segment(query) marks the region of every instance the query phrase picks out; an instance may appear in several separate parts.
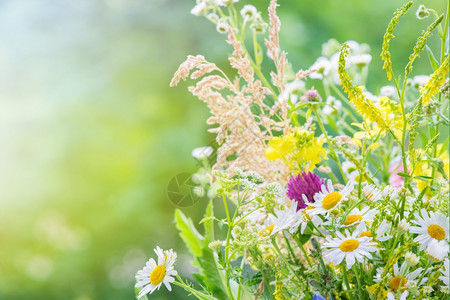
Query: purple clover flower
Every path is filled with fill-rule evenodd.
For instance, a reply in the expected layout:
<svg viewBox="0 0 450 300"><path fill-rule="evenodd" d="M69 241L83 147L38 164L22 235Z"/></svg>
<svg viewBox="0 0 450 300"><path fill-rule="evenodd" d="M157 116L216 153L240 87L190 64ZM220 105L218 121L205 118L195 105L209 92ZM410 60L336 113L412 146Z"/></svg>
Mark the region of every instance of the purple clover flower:
<svg viewBox="0 0 450 300"><path fill-rule="evenodd" d="M317 90L313 89L311 89L306 92L304 96L308 102L319 101L321 99L319 94Z"/></svg>
<svg viewBox="0 0 450 300"><path fill-rule="evenodd" d="M297 210L306 208L308 206L305 202L302 196L304 194L308 200L308 202L314 202L313 195L318 192L321 191L321 187L325 181L313 172L302 172L296 176L290 178L287 184L287 196L292 200L297 202Z"/></svg>

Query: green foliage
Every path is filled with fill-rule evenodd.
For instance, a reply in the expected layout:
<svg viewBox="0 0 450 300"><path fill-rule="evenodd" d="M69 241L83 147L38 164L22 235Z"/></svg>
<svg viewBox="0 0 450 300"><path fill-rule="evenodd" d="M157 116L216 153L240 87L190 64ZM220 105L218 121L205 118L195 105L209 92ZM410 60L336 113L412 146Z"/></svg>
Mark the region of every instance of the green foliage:
<svg viewBox="0 0 450 300"><path fill-rule="evenodd" d="M205 235L204 236L204 248L206 245L207 247L210 242L214 241L214 225L213 200L210 200L206 209L205 215L204 218L206 219L203 223Z"/></svg>
<svg viewBox="0 0 450 300"><path fill-rule="evenodd" d="M198 257L202 255L203 243L204 237L198 232L193 223L191 219L186 217L180 209L175 209L175 220L176 226L179 231L182 238L185 244L193 256Z"/></svg>
<svg viewBox="0 0 450 300"><path fill-rule="evenodd" d="M428 54L429 60L433 70L436 71L439 66L438 60L436 58L432 51L428 45L425 46Z"/></svg>

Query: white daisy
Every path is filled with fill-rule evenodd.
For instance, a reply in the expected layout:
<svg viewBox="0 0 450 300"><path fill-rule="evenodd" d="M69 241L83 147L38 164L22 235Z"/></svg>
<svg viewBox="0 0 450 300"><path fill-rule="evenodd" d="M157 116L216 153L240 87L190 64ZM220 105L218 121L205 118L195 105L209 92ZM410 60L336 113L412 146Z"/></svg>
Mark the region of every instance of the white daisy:
<svg viewBox="0 0 450 300"><path fill-rule="evenodd" d="M312 70L317 70L309 75L309 77L313 79L323 79L324 76L327 76L330 71L332 67L331 63L327 58L323 57L319 57L316 61L310 68Z"/></svg>
<svg viewBox="0 0 450 300"><path fill-rule="evenodd" d="M384 241L388 240L392 238L392 235L389 234L391 229L392 225L391 223L386 221L387 220L383 220L381 224L379 226L376 231L376 239L379 241Z"/></svg>
<svg viewBox="0 0 450 300"><path fill-rule="evenodd" d="M376 269L376 273L373 278L373 281L378 283L382 281L383 277L383 268L380 267Z"/></svg>
<svg viewBox="0 0 450 300"><path fill-rule="evenodd" d="M409 294L409 293L407 290L401 293L399 298L397 299L399 300L406 300ZM390 300L396 300L396 294L398 293L394 293L390 292L387 295L387 299Z"/></svg>
<svg viewBox="0 0 450 300"><path fill-rule="evenodd" d="M372 58L373 57L369 54L360 54L358 55L354 55L349 57L349 62L360 68L361 68L367 65L371 62Z"/></svg>
<svg viewBox="0 0 450 300"><path fill-rule="evenodd" d="M207 4L205 1L197 1L197 3L195 7L191 9L191 14L196 15L194 16L199 16L207 12L208 11Z"/></svg>
<svg viewBox="0 0 450 300"><path fill-rule="evenodd" d="M303 234L309 222L313 222L312 223L316 228L320 225L326 225L320 217L316 215L311 215L309 214L310 210L314 208L315 207L309 206L304 209L300 210L301 212L301 221L299 227L300 225L300 233ZM302 196L306 204L308 200L304 194L303 194Z"/></svg>
<svg viewBox="0 0 450 300"><path fill-rule="evenodd" d="M242 215L242 218L249 222L249 223L253 225L262 223L267 219L268 215L268 213L266 212L264 207L261 208L256 210L247 215L248 211L244 211ZM238 223L240 221L239 219Z"/></svg>
<svg viewBox="0 0 450 300"><path fill-rule="evenodd" d="M328 96L326 101L326 105L323 107L322 111L325 115L329 115L335 111L337 111L342 107L342 103L333 96Z"/></svg>
<svg viewBox="0 0 450 300"><path fill-rule="evenodd" d="M367 237L358 237L359 232L355 231L351 236L348 231L347 229L344 236L341 232L336 232L337 238L329 239L324 243L323 248L332 248L325 251L324 253L324 257L331 261L334 265L338 265L345 259L348 270L355 263L355 259L360 262L363 262L364 257L372 258L372 255L368 252L373 252L377 251L376 244L375 242L371 242L371 238Z"/></svg>
<svg viewBox="0 0 450 300"><path fill-rule="evenodd" d="M388 96L386 97L392 98L396 96L397 95L397 91L395 87L390 85L386 86L381 87L380 92L380 96Z"/></svg>
<svg viewBox="0 0 450 300"><path fill-rule="evenodd" d="M362 190L362 193L367 200L371 202L375 202L379 201L382 197L382 192L373 184L368 184L370 185L366 185Z"/></svg>
<svg viewBox="0 0 450 300"><path fill-rule="evenodd" d="M396 187L391 185L387 185L383 190L382 196L385 197L385 198L389 196L389 199L393 200L397 198L398 197L398 193L399 191Z"/></svg>
<svg viewBox="0 0 450 300"><path fill-rule="evenodd" d="M367 226L366 222L372 222L374 217L378 212L378 210L374 209L370 209L369 207L365 207L362 209L354 208L348 215L344 221L343 219L343 226L346 227L351 226L358 225L357 227L360 232L365 231L366 231Z"/></svg>
<svg viewBox="0 0 450 300"><path fill-rule="evenodd" d="M160 288L162 282L170 292L171 290L170 283L176 280L171 276L175 276L178 274L173 266L177 258L177 254L172 249L164 251L158 246L154 250L158 258L158 264L156 264L155 260L152 258L147 262L145 267L141 270L139 270L136 276L137 282L135 286L136 288L143 287L139 293L138 298L140 298L149 293L153 293L155 290Z"/></svg>
<svg viewBox="0 0 450 300"><path fill-rule="evenodd" d="M413 223L419 226L417 227L411 227L410 232L418 234L418 235L414 240L414 242L419 242L420 246L420 250L424 250L429 245L432 240L440 241L447 240L449 235L448 228L449 220L446 216L439 212L438 213L430 212L430 216L425 209L421 209L420 214L421 212L422 218L418 213L414 213L415 220L411 220L412 224Z"/></svg>
<svg viewBox="0 0 450 300"><path fill-rule="evenodd" d="M441 268L440 272L441 272L443 276L438 277L447 288L450 288L450 271L449 260L447 257L444 261L444 267L443 271Z"/></svg>
<svg viewBox="0 0 450 300"><path fill-rule="evenodd" d="M395 299L395 297L399 288L404 289L407 284L410 284L423 272L424 268L418 268L411 272L407 272L409 267L409 265L404 261L399 269L398 265L398 261L393 267L394 275L389 281L388 285L391 291L388 294L388 299ZM405 291L402 291L400 299L406 299L409 293L406 289ZM428 279L425 277L420 281L424 282Z"/></svg>
<svg viewBox="0 0 450 300"><path fill-rule="evenodd" d="M262 225L260 224L256 224L257 234L259 239L264 240L265 240L277 232L277 231L273 230L275 229L275 224L273 219L272 216L268 216L270 217L266 219Z"/></svg>
<svg viewBox="0 0 450 300"><path fill-rule="evenodd" d="M367 184L367 180L363 174L362 178L361 175L360 171L356 170L354 171L353 171L349 174L348 175L349 182L350 182L354 185L360 184L359 183L361 177L361 181L362 185L363 185Z"/></svg>
<svg viewBox="0 0 450 300"><path fill-rule="evenodd" d="M222 33L220 34L224 34L228 32L229 25L225 21L221 19L221 20L218 21L216 27L217 32Z"/></svg>
<svg viewBox="0 0 450 300"><path fill-rule="evenodd" d="M241 15L244 19L249 20L253 19L255 15L259 14L257 12L257 11L256 7L252 5L244 5L240 12Z"/></svg>
<svg viewBox="0 0 450 300"><path fill-rule="evenodd" d="M299 95L303 93L306 89L306 84L304 81L300 80L295 80L286 84L284 91L279 95L278 100L278 101L283 102L287 101L290 99L292 104L296 104L298 101L300 97Z"/></svg>
<svg viewBox="0 0 450 300"><path fill-rule="evenodd" d="M236 3L240 0L215 0L215 3L220 6L227 6L233 4L231 3Z"/></svg>
<svg viewBox="0 0 450 300"><path fill-rule="evenodd" d="M321 191L316 193L313 197L315 202L309 204L312 208L308 215L327 214L342 202L348 200L348 195L352 192L353 188L353 184L347 184L342 191L335 191L331 180L328 180L327 183L321 186Z"/></svg>
<svg viewBox="0 0 450 300"><path fill-rule="evenodd" d="M413 86L417 88L420 88L426 85L428 82L430 78L430 76L424 75L418 75L413 78Z"/></svg>
<svg viewBox="0 0 450 300"><path fill-rule="evenodd" d="M297 231L299 226L302 221L302 211L297 211L297 207L298 205L297 201L292 201L290 207L284 210L274 209L275 218L274 216L275 231L288 230L291 234Z"/></svg>
<svg viewBox="0 0 450 300"><path fill-rule="evenodd" d="M449 249L449 245L446 240L437 241L433 239L428 246L426 250L427 255L430 259L438 262L443 261L446 256L448 255Z"/></svg>
<svg viewBox="0 0 450 300"><path fill-rule="evenodd" d="M351 174L353 172L357 170L357 169L354 163L349 161L344 161L342 164L342 168L344 172L347 176Z"/></svg>

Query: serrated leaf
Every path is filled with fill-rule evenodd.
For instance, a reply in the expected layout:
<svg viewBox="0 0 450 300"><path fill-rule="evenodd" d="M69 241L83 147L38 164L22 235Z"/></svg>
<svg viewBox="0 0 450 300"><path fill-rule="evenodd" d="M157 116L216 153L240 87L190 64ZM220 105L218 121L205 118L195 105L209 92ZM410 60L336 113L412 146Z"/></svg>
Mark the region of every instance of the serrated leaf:
<svg viewBox="0 0 450 300"><path fill-rule="evenodd" d="M189 250L194 256L198 257L202 255L202 251L203 237L196 229L191 219L186 217L179 209L175 209L175 220L177 229L180 231L180 235Z"/></svg>
<svg viewBox="0 0 450 300"><path fill-rule="evenodd" d="M204 247L203 250L203 255L197 258L200 265L203 277L202 279L204 285L208 291L212 292L213 295L219 299L227 299L227 295L221 287L227 284L222 281L221 276L219 272L224 272L219 270L218 271L217 263L217 259L211 249ZM223 273L223 278L225 275Z"/></svg>
<svg viewBox="0 0 450 300"><path fill-rule="evenodd" d="M434 71L435 71L439 68L439 64L432 51L429 47L428 45L424 46L426 47L427 51L431 66L432 66L433 70Z"/></svg>

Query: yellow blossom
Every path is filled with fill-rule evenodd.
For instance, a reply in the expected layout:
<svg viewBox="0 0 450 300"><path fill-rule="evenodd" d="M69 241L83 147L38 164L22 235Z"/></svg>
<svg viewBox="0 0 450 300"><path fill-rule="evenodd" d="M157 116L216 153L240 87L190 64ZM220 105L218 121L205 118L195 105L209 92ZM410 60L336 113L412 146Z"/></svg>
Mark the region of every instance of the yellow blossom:
<svg viewBox="0 0 450 300"><path fill-rule="evenodd" d="M437 149L438 157L442 162L442 166L447 177L449 176L449 166L450 168L449 159L449 153L447 149L443 150L443 144L438 144ZM415 169L413 173L414 176L432 176L432 165L426 161L422 161L417 164ZM422 190L427 185L426 181L417 178L416 182L419 189ZM436 172L435 179L441 179L442 177L441 172Z"/></svg>
<svg viewBox="0 0 450 300"><path fill-rule="evenodd" d="M282 159L291 169L306 170L313 170L315 165L321 162L322 158L326 158L326 151L323 145L325 141L324 139L314 137L314 133L305 130L297 129L295 131L284 135L280 137L274 137L269 142L269 146L265 152L266 158L272 161Z"/></svg>

